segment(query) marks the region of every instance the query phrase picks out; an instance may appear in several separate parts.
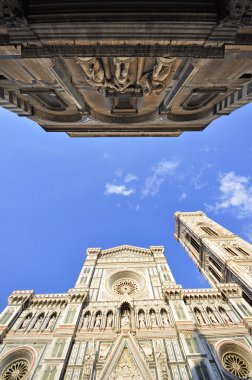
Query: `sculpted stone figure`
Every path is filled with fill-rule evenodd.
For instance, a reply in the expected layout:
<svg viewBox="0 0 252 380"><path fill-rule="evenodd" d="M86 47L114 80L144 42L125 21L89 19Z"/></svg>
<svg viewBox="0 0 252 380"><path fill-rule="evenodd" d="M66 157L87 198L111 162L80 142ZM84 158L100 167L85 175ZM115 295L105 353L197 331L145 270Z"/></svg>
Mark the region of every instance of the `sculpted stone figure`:
<svg viewBox="0 0 252 380"><path fill-rule="evenodd" d="M224 322L228 323L232 322L232 321L228 314L226 310L221 307L220 306L219 310L224 321Z"/></svg>
<svg viewBox="0 0 252 380"><path fill-rule="evenodd" d="M151 311L150 315L151 323L152 327L156 327L157 325L156 314L154 310L152 311Z"/></svg>
<svg viewBox="0 0 252 380"><path fill-rule="evenodd" d="M177 59L175 58L156 57L156 64L153 69L151 76L151 78L148 72L142 76L140 80L140 83L143 89L144 94L147 95L154 91L157 95L161 94L166 88L167 87L170 74L173 62Z"/></svg>
<svg viewBox="0 0 252 380"><path fill-rule="evenodd" d="M95 325L96 328L100 328L101 326L101 314L97 314L96 316Z"/></svg>
<svg viewBox="0 0 252 380"><path fill-rule="evenodd" d="M169 325L169 322L167 316L167 314L164 310L161 315L163 324L165 326Z"/></svg>
<svg viewBox="0 0 252 380"><path fill-rule="evenodd" d="M171 70L172 64L176 59L177 58L172 58L158 57L157 59L157 63L153 70L152 78L151 82L152 84L152 88L155 90L156 94L161 94L159 93L163 92L166 87L168 78Z"/></svg>
<svg viewBox="0 0 252 380"><path fill-rule="evenodd" d="M41 327L44 317L43 315L40 315L37 320L33 328L35 329L39 329Z"/></svg>
<svg viewBox="0 0 252 380"><path fill-rule="evenodd" d="M194 311L196 318L199 324L205 323L205 321L199 309L196 308Z"/></svg>
<svg viewBox="0 0 252 380"><path fill-rule="evenodd" d="M93 57L82 57L77 59L80 62L81 66L85 73L86 79L89 84L96 88L98 92L102 92L103 88L109 87L113 88L113 87L110 82L106 79L105 73L101 63L100 62L97 58Z"/></svg>
<svg viewBox="0 0 252 380"><path fill-rule="evenodd" d="M56 320L56 315L53 315L49 320L47 327L48 328L46 329L53 330Z"/></svg>
<svg viewBox="0 0 252 380"><path fill-rule="evenodd" d="M111 313L109 313L107 317L107 327L110 328L113 326L113 314Z"/></svg>
<svg viewBox="0 0 252 380"><path fill-rule="evenodd" d="M24 319L22 325L21 323L20 329L21 329L25 330L28 326L31 320L32 317L29 313Z"/></svg>
<svg viewBox="0 0 252 380"><path fill-rule="evenodd" d="M83 324L83 328L88 328L90 321L91 317L89 313L85 315L84 318Z"/></svg>
<svg viewBox="0 0 252 380"><path fill-rule="evenodd" d="M141 345L144 352L147 358L151 360L153 357L152 347L151 343L149 343L145 342L145 343Z"/></svg>
<svg viewBox="0 0 252 380"><path fill-rule="evenodd" d="M207 311L209 318L212 323L216 323L218 322L216 317L212 310L213 309L208 308Z"/></svg>
<svg viewBox="0 0 252 380"><path fill-rule="evenodd" d="M133 58L131 57L117 57L113 60L116 67L115 70L115 84L117 88L118 86L119 91L122 92L131 84L129 77L129 72L130 62L132 62Z"/></svg>
<svg viewBox="0 0 252 380"><path fill-rule="evenodd" d="M89 347L85 356L85 358L83 370L84 379L88 379L91 373L93 366L93 364L95 360L95 349L93 344L90 348Z"/></svg>
<svg viewBox="0 0 252 380"><path fill-rule="evenodd" d="M129 312L126 308L123 312L121 320L121 325L124 326L129 326L130 323Z"/></svg>
<svg viewBox="0 0 252 380"><path fill-rule="evenodd" d="M102 361L106 359L104 358L106 358L110 348L110 346L108 345L102 344L104 345L101 345L99 356L99 360L103 360Z"/></svg>
<svg viewBox="0 0 252 380"><path fill-rule="evenodd" d="M140 329L142 327L146 327L145 316L143 312L142 311L139 315L139 325Z"/></svg>

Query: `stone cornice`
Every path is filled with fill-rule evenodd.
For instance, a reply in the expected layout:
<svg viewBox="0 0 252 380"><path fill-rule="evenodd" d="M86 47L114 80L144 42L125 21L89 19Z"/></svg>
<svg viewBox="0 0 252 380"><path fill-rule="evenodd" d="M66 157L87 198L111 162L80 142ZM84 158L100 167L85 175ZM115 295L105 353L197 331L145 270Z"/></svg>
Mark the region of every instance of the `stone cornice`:
<svg viewBox="0 0 252 380"><path fill-rule="evenodd" d="M104 250L101 250L100 253L99 257L103 257L112 255L117 254L119 255L122 254L130 252L131 253L140 255L149 256L153 255L153 251L159 250L163 250L163 247L150 247L150 249L144 248L128 245L123 245L119 246Z"/></svg>
<svg viewBox="0 0 252 380"><path fill-rule="evenodd" d="M189 289L184 291L184 300L186 304L190 304L192 302L214 301L223 299L221 292L217 289Z"/></svg>
<svg viewBox="0 0 252 380"><path fill-rule="evenodd" d="M168 300L178 299L182 299L184 295L184 289L181 287L183 286L177 285L176 284L173 286L163 286L162 288L162 292L163 294L165 299Z"/></svg>

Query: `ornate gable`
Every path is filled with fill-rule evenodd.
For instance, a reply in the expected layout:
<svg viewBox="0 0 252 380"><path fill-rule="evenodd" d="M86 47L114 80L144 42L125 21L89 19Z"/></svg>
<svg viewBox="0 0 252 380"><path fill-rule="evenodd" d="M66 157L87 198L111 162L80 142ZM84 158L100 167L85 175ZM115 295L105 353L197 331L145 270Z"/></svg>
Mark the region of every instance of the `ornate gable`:
<svg viewBox="0 0 252 380"><path fill-rule="evenodd" d="M126 257L130 257L141 258L139 257L145 258L149 258L154 255L153 254L151 250L134 246L126 245L122 245L109 249L100 251L100 258L104 259L104 258L108 257L111 258Z"/></svg>
<svg viewBox="0 0 252 380"><path fill-rule="evenodd" d="M109 379L120 380L126 379L139 380L152 380L153 377L149 368L132 335L125 334L120 336L108 358L107 357L107 362L101 373L99 378L105 380ZM134 359L137 358L137 361Z"/></svg>

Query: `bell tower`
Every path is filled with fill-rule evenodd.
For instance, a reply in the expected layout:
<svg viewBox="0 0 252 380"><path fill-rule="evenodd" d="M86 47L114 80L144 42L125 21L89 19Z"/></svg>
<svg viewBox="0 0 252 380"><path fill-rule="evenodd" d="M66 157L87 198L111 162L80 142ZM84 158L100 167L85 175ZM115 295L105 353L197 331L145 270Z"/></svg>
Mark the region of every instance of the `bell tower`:
<svg viewBox="0 0 252 380"><path fill-rule="evenodd" d="M183 246L197 266L200 271L204 275L211 285L216 286L220 283L237 283L243 289L243 297L252 305L252 245L247 242L206 216L206 214L200 211L195 212L175 212L175 237Z"/></svg>

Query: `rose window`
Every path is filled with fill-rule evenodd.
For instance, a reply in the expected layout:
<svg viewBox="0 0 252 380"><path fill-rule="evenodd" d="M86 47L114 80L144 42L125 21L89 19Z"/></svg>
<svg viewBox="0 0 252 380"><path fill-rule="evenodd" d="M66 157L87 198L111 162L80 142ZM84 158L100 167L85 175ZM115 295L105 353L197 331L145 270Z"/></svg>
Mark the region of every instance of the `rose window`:
<svg viewBox="0 0 252 380"><path fill-rule="evenodd" d="M29 370L29 364L27 360L17 360L9 364L9 365L5 370L2 376L2 379L5 380L20 380L24 378L28 372Z"/></svg>
<svg viewBox="0 0 252 380"><path fill-rule="evenodd" d="M138 284L132 279L121 279L114 284L113 288L114 292L120 295L128 294L129 295L133 294L138 292Z"/></svg>
<svg viewBox="0 0 252 380"><path fill-rule="evenodd" d="M241 379L247 379L249 376L249 367L247 362L244 358L239 355L235 353L226 353L223 357L223 365L225 369L233 375Z"/></svg>

